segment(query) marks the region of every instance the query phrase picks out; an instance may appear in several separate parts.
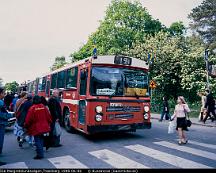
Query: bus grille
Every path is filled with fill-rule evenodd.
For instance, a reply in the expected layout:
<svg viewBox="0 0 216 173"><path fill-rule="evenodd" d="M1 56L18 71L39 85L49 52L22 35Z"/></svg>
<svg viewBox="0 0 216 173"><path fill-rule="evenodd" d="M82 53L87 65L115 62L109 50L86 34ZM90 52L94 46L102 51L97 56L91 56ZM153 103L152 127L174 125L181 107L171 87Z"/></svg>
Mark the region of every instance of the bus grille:
<svg viewBox="0 0 216 173"><path fill-rule="evenodd" d="M109 112L140 112L141 111L141 107L129 106L126 106L122 107L107 107L106 111Z"/></svg>
<svg viewBox="0 0 216 173"><path fill-rule="evenodd" d="M132 114L118 114L114 115L108 115L108 116L110 120L117 119L131 119L135 116Z"/></svg>

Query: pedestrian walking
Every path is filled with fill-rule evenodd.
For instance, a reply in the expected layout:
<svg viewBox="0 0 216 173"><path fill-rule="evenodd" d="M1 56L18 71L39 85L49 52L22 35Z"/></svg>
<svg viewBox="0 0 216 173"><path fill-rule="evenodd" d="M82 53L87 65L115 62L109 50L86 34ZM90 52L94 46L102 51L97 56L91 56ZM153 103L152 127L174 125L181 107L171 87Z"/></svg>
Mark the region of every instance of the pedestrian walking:
<svg viewBox="0 0 216 173"><path fill-rule="evenodd" d="M8 120L8 119L13 117L14 115L12 113L8 113L5 107L4 108L4 103L3 99L5 94L4 93L4 89L2 88L0 88L0 154L2 153L4 140L5 128L6 124L7 126ZM5 162L1 162L0 160L0 166L6 164Z"/></svg>
<svg viewBox="0 0 216 173"><path fill-rule="evenodd" d="M19 114L19 109L21 105L25 102L28 95L27 96L27 92L23 91L20 95L20 100L19 98L16 102L15 109L15 115L18 116L17 114Z"/></svg>
<svg viewBox="0 0 216 173"><path fill-rule="evenodd" d="M20 147L22 147L23 144L26 140L27 138L27 142L31 145L33 145L33 138L32 136L28 136L26 133L26 128L25 130L24 125L27 114L28 111L32 105L32 97L29 93L26 100L20 107L19 110L20 113L16 116L17 120L15 126L14 125L15 132L14 132L15 134L18 138L18 142Z"/></svg>
<svg viewBox="0 0 216 173"><path fill-rule="evenodd" d="M26 127L27 131L28 134L34 136L35 144L36 147L36 151L37 155L33 158L36 159L42 159L44 156L43 145L44 147L44 136L48 134L51 131L50 126L52 122L52 118L47 108L41 103L41 99L39 95L38 97L37 95L33 97L33 105L29 110L27 114L27 115L24 126Z"/></svg>
<svg viewBox="0 0 216 173"><path fill-rule="evenodd" d="M211 92L209 92L211 91L207 89L206 92L207 96L206 97L205 107L204 105L206 115L203 120L203 123L205 123L208 117L210 117L213 123L214 120L216 120L215 105L215 101ZM211 117L210 113L213 113L211 114L215 117Z"/></svg>
<svg viewBox="0 0 216 173"><path fill-rule="evenodd" d="M163 119L165 114L165 119L168 120L170 119L169 107L168 100L166 96L164 96L163 99L163 105L161 115L161 117L159 121L161 122Z"/></svg>
<svg viewBox="0 0 216 173"><path fill-rule="evenodd" d="M19 97L18 99L18 94L15 94L10 107L11 111L15 112L16 111L15 109L16 105L15 107L17 100L18 102Z"/></svg>
<svg viewBox="0 0 216 173"><path fill-rule="evenodd" d="M52 118L51 131L52 145L53 143L52 147L58 147L63 146L60 143L60 136L61 135L57 136L52 132L54 132L55 124L56 123L62 122L61 121L62 114L59 98L59 91L56 89L53 90L53 95L51 97L48 101L48 105Z"/></svg>
<svg viewBox="0 0 216 173"><path fill-rule="evenodd" d="M13 97L12 93L7 92L7 93L4 98L4 103L5 105L7 110L10 110L10 106L12 102L13 98Z"/></svg>
<svg viewBox="0 0 216 173"><path fill-rule="evenodd" d="M199 121L203 121L204 114L205 108L206 98L206 94L204 92L201 92L197 94L201 97L201 107L199 117Z"/></svg>
<svg viewBox="0 0 216 173"><path fill-rule="evenodd" d="M178 131L179 139L178 143L179 145L184 144L185 144L189 141L186 138L185 132L184 132L185 130L188 131L186 121L186 114L190 112L190 110L183 96L179 96L177 100L177 105L175 107L174 113L172 118L173 119L171 120L176 119L176 125L177 123L176 130Z"/></svg>

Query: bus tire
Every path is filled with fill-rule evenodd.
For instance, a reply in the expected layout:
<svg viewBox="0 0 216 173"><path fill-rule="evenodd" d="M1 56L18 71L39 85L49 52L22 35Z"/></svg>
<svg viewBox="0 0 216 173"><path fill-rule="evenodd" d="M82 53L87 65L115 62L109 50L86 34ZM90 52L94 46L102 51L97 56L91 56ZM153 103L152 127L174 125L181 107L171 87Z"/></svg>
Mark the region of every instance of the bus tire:
<svg viewBox="0 0 216 173"><path fill-rule="evenodd" d="M65 111L64 120L64 126L67 132L74 133L75 133L75 129L70 125L70 114L69 110L67 110Z"/></svg>

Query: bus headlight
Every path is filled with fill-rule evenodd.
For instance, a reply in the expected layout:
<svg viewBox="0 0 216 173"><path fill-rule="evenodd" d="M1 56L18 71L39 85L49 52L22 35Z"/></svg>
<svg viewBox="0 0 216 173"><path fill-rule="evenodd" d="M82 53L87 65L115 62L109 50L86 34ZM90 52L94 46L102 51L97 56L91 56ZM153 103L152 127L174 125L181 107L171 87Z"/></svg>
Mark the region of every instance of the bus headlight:
<svg viewBox="0 0 216 173"><path fill-rule="evenodd" d="M98 113L102 113L102 109L103 111L102 106L96 106L95 110L97 114Z"/></svg>
<svg viewBox="0 0 216 173"><path fill-rule="evenodd" d="M144 106L144 110L145 112L149 112L150 109L149 106Z"/></svg>
<svg viewBox="0 0 216 173"><path fill-rule="evenodd" d="M148 114L144 114L144 119L147 120L149 119L149 115Z"/></svg>
<svg viewBox="0 0 216 173"><path fill-rule="evenodd" d="M98 122L102 121L102 115L98 114L95 116L95 120Z"/></svg>

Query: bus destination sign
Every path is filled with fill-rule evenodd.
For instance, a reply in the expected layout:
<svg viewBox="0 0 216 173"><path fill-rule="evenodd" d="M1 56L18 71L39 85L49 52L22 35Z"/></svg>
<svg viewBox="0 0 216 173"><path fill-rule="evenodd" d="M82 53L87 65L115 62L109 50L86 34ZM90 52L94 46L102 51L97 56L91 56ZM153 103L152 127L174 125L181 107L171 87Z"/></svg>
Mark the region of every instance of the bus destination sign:
<svg viewBox="0 0 216 173"><path fill-rule="evenodd" d="M123 56L115 56L114 63L116 64L127 65L131 65L132 63L132 58L127 57Z"/></svg>

